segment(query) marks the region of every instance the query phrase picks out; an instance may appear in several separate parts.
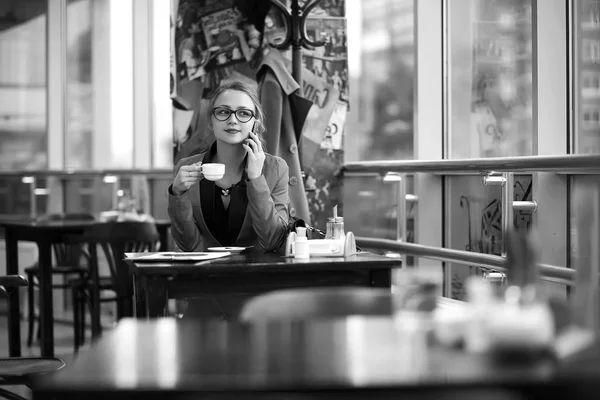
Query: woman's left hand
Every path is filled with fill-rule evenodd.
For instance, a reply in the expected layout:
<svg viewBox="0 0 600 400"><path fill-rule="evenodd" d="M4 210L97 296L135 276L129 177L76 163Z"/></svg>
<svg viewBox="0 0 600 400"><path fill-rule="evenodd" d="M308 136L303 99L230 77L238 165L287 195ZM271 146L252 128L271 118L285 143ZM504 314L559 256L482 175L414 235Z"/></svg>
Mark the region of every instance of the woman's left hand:
<svg viewBox="0 0 600 400"><path fill-rule="evenodd" d="M260 141L258 137L254 132L250 132L248 139L242 144L247 153L247 157L246 172L249 180L253 180L257 178L262 175L262 171L265 159L266 158Z"/></svg>

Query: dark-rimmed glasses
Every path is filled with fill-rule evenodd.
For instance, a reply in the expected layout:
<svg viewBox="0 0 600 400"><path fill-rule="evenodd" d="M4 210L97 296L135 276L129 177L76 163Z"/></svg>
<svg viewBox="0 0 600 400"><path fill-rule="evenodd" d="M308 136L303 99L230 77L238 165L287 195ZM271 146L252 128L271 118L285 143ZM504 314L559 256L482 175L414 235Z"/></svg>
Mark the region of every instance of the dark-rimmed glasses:
<svg viewBox="0 0 600 400"><path fill-rule="evenodd" d="M230 118L231 114L235 114L235 115L239 122L245 123L251 120L254 116L254 112L250 110L246 109L239 109L235 111L228 108L222 107L217 107L213 109L213 115L217 120L222 122L226 121Z"/></svg>

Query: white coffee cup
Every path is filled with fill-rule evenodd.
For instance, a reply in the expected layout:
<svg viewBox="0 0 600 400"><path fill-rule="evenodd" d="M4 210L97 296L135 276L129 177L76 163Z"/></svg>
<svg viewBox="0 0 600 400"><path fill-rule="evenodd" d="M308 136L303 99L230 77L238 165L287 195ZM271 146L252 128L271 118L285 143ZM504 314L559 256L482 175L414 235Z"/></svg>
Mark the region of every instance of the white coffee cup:
<svg viewBox="0 0 600 400"><path fill-rule="evenodd" d="M217 181L223 177L225 172L225 165L218 163L206 163L202 165L202 172L205 179L213 181Z"/></svg>

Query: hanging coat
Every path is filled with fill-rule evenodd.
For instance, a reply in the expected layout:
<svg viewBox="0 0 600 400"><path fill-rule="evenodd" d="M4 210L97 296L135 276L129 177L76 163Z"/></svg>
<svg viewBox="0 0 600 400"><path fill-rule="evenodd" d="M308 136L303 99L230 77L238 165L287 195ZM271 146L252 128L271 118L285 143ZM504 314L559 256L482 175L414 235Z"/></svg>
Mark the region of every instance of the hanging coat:
<svg viewBox="0 0 600 400"><path fill-rule="evenodd" d="M313 103L299 95L300 86L294 79L286 67L286 61L278 50L272 48L263 58L257 70L258 89L260 100L266 115L266 131L264 135L267 145L266 152L283 158L289 166L289 195L290 199L289 216L302 219L310 225L310 216L307 197L302 176L300 154L302 131L308 112Z"/></svg>

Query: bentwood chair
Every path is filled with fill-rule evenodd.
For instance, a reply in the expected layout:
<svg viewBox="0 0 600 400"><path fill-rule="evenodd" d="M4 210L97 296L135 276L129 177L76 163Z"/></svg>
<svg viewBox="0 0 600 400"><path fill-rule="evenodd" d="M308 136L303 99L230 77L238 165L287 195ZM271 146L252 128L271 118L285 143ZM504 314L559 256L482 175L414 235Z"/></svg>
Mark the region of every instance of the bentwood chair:
<svg viewBox="0 0 600 400"><path fill-rule="evenodd" d="M87 275L90 258L88 253L83 244L75 240L72 242L64 242L52 244L52 248L54 253L54 263L52 266L52 275L60 277L56 282L53 278L52 288L65 290L70 288L68 281L74 278L84 279ZM31 347L33 340L33 336L37 317L35 313L35 287L39 285L39 278L40 270L37 263L32 266L25 269L28 282L28 332L27 345ZM41 221L89 221L94 220L94 215L86 213L69 213L65 214L50 214L40 218Z"/></svg>
<svg viewBox="0 0 600 400"><path fill-rule="evenodd" d="M283 289L270 292L254 297L246 302L241 311L240 319L246 321L256 321L274 319L300 319L334 317L340 317L352 315L385 316L392 315L392 299L391 292L386 289L378 289L362 287L325 287L319 288Z"/></svg>
<svg viewBox="0 0 600 400"><path fill-rule="evenodd" d="M66 365L62 359L56 358L28 357L12 357L8 358L0 358L0 386L19 386L23 385L32 388L35 378L41 375L58 371ZM10 293L28 285L26 278L20 275L9 275L0 277L0 295L5 294L10 303L11 299ZM15 400L23 400L26 398L0 387L0 397Z"/></svg>
<svg viewBox="0 0 600 400"><path fill-rule="evenodd" d="M96 295L101 303L111 302L116 303L116 316L118 321L124 317L133 316L133 279L128 267L124 260L124 253L129 252L150 252L157 251L159 246L159 235L154 222L125 221L127 222L114 222L98 224L88 229L82 239L88 244L91 257L90 275L84 280L76 280L71 282L74 307L73 311L74 325L74 344L76 352L85 338L85 315L86 305L90 308L92 319L100 320L100 306L92 307L92 295ZM108 265L109 275L105 277L91 271L99 271L98 246L102 251ZM92 332L92 336L100 335L100 331Z"/></svg>

